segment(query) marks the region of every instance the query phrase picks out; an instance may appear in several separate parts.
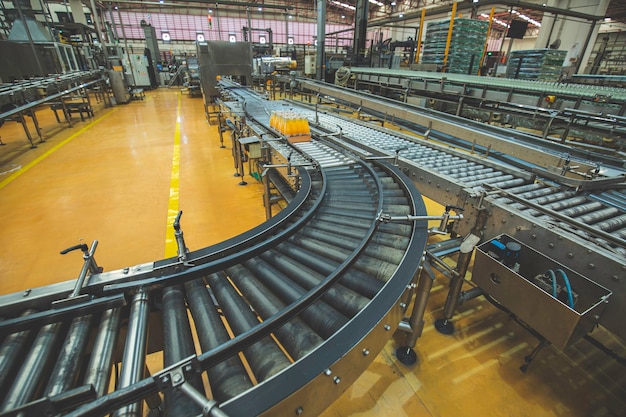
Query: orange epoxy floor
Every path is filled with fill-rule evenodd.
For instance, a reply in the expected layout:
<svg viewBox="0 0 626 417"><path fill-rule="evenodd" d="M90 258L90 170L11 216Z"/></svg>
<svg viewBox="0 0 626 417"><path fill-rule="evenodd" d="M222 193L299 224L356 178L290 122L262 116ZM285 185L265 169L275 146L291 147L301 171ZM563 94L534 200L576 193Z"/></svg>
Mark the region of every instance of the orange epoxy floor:
<svg viewBox="0 0 626 417"><path fill-rule="evenodd" d="M37 113L47 141L30 150L21 126L14 123L2 125L0 136L6 145L0 147L0 220L3 227L0 244L0 295L75 277L83 263L80 254L59 255L60 250L79 243L100 242L95 258L107 271L165 257L168 215L173 203L183 212L182 225L188 247L195 249L225 240L264 221L261 185L247 176L248 186L238 186L229 141L226 148L220 148L216 127L207 124L201 99L193 99L175 90L155 90L146 93L146 99L108 109L99 104L94 119L77 123L71 130L58 125L51 111L44 108ZM446 279L438 276L430 298L425 330L416 347L420 363L407 368L394 358L394 348L405 336L398 333L363 375L322 416L327 417L359 416L462 417L485 416L554 417L620 417L626 415L626 374L623 367L582 340L562 353L550 347L541 353L525 375L518 368L538 341L480 297L459 307L454 321L458 331L452 336L441 335L433 329L433 321L440 316L447 292ZM180 142L178 179L171 180L176 137ZM618 351L624 347L609 335L599 334L598 338Z"/></svg>

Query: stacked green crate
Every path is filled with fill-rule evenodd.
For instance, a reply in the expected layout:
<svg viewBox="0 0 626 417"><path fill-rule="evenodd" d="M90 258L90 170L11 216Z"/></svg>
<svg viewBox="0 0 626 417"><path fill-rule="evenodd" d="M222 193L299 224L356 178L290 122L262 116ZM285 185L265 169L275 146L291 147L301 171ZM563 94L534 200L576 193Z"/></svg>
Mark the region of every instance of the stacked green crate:
<svg viewBox="0 0 626 417"><path fill-rule="evenodd" d="M561 74L563 64L567 51L561 50L543 49L537 50L520 50L511 52L511 54L507 64L506 77L510 78L540 80L553 81L558 80Z"/></svg>
<svg viewBox="0 0 626 417"><path fill-rule="evenodd" d="M447 61L446 72L467 74L471 67L471 74L477 74L478 66L482 55L488 27L488 21L466 19L455 19ZM436 64L439 68L443 67L450 20L428 23L421 62L427 64Z"/></svg>

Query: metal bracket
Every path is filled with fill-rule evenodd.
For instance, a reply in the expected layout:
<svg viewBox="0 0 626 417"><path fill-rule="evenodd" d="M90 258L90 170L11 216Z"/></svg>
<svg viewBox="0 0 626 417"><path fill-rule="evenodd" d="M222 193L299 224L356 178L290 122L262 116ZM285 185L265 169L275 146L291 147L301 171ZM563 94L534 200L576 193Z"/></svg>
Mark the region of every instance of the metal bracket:
<svg viewBox="0 0 626 417"><path fill-rule="evenodd" d="M187 254L189 253L189 249L187 248L184 240L184 236L180 226L180 220L183 212L179 211L173 225L175 232L175 237L177 245L177 254L179 261L183 263L184 266L190 267L194 266L193 264L188 262Z"/></svg>
<svg viewBox="0 0 626 417"><path fill-rule="evenodd" d="M153 376L160 392L164 392L172 390L178 390L186 395L202 408L203 417L228 417L228 415L221 410L218 403L214 400L207 399L204 394L196 390L188 381L189 377L203 371L196 355L192 355L165 369Z"/></svg>
<svg viewBox="0 0 626 417"><path fill-rule="evenodd" d="M452 220L458 220L463 219L463 215L460 213L456 215L450 215L450 211L453 210L458 212L463 210L463 208L455 206L447 205L444 212L441 216L427 215L410 215L394 216L379 212L377 220L382 223L387 223L401 221L418 221L441 220L439 227L433 227L428 229L429 233L434 234L446 234L449 221Z"/></svg>
<svg viewBox="0 0 626 417"><path fill-rule="evenodd" d="M90 249L85 243L66 248L59 253L63 255L76 250L81 250L83 253L83 258L84 262L80 273L78 277L74 288L69 298L77 297L80 293L88 273L95 274L103 272L103 268L97 265L94 256L99 241L94 240Z"/></svg>

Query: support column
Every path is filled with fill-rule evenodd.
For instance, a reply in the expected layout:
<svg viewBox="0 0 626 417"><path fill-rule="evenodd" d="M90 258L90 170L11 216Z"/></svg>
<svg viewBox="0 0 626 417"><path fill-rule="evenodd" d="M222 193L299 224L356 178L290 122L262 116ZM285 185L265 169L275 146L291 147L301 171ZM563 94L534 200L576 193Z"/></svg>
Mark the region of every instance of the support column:
<svg viewBox="0 0 626 417"><path fill-rule="evenodd" d="M326 0L317 0L317 36L316 59L316 80L324 80L325 46L325 37L326 15Z"/></svg>
<svg viewBox="0 0 626 417"><path fill-rule="evenodd" d="M365 57L367 30L368 15L369 9L369 4L368 0L357 0L356 4L355 21L355 27L354 46L353 44L356 66L365 64Z"/></svg>

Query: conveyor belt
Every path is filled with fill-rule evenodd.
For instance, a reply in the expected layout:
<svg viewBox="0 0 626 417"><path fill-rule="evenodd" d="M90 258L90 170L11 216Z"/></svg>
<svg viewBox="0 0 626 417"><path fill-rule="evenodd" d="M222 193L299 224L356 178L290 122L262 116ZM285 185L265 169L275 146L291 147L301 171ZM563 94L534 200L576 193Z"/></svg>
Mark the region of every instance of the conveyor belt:
<svg viewBox="0 0 626 417"><path fill-rule="evenodd" d="M201 415L202 409L215 407L230 416L273 415L316 416L365 369L400 322L403 310L398 301L417 270L426 241L425 222L382 223L381 215L426 214L419 192L396 168L386 163L368 163L315 140L300 147L299 162L308 162L308 168L300 167L301 186L294 201L276 217L247 233L214 246L192 252L180 251L179 257L131 267L124 270L94 273L72 298L74 281L0 297L0 334L0 387L1 415L46 415L96 416L113 412L119 416L140 416L143 400L154 408L159 401L156 392L164 393L164 416ZM162 350L165 370L153 376L145 375L145 354ZM255 115L255 106L251 97L246 101L252 119ZM193 340L197 339L202 352L195 352ZM113 372L115 384L109 388L109 377ZM204 398L210 388L212 402Z"/></svg>

